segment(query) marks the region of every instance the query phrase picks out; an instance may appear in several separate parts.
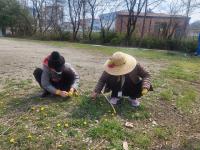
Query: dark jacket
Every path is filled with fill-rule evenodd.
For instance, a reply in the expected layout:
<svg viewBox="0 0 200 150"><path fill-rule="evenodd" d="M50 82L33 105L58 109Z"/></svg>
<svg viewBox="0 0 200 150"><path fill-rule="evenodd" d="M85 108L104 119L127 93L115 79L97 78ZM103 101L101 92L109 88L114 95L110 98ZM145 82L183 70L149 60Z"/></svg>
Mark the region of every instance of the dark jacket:
<svg viewBox="0 0 200 150"><path fill-rule="evenodd" d="M148 72L138 63L134 69L128 74L132 83L136 85L137 84L142 80L142 88L146 88L146 89L150 90L151 87L150 76L149 72ZM105 91L103 92L108 92L113 88L110 86L114 85L115 82L117 82L118 78L119 77L115 76L109 74L104 71L99 80L96 86L94 91L97 93L101 93L102 90L105 86Z"/></svg>

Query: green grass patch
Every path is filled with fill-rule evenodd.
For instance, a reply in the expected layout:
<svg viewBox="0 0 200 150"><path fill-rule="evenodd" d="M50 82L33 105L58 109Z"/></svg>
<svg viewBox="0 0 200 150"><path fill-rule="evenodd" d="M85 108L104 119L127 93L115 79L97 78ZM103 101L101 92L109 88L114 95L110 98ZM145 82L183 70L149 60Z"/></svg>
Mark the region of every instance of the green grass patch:
<svg viewBox="0 0 200 150"><path fill-rule="evenodd" d="M169 128L165 127L157 127L155 128L154 128L153 132L155 137L156 137L161 140L169 140L169 139L172 134Z"/></svg>
<svg viewBox="0 0 200 150"><path fill-rule="evenodd" d="M121 104L118 105L118 107L116 107L116 110L121 117L131 120L144 120L150 118L150 114L148 108L144 105L146 104L141 104L138 108L134 108L131 106L131 102L128 101L128 99L123 99L122 101L121 99Z"/></svg>
<svg viewBox="0 0 200 150"><path fill-rule="evenodd" d="M167 89L165 90L160 93L160 97L162 100L171 101L173 97L173 91L171 89Z"/></svg>
<svg viewBox="0 0 200 150"><path fill-rule="evenodd" d="M125 138L126 134L127 133L123 130L122 126L119 121L115 120L104 120L97 125L97 127L94 127L92 128L87 132L88 136L92 137L93 139L102 138L110 141L114 141L118 139L122 139L121 140Z"/></svg>
<svg viewBox="0 0 200 150"><path fill-rule="evenodd" d="M190 89L192 88L188 89L187 89L181 93L177 99L176 103L177 107L181 109L181 110L185 112L189 112L191 110L192 104L195 104L193 103L197 100L198 96L198 93L194 90L196 89Z"/></svg>
<svg viewBox="0 0 200 150"><path fill-rule="evenodd" d="M7 79L5 83L6 84L5 89L10 89L15 90L24 89L24 90L29 87L30 87L31 83L32 85L32 80L31 79L23 80L19 81L11 79Z"/></svg>
<svg viewBox="0 0 200 150"><path fill-rule="evenodd" d="M82 118L94 120L99 119L104 115L110 113L111 115L111 111L112 109L108 103L105 99L104 97L99 97L96 101L92 101L91 99L86 96L82 96L78 98L78 102L77 106L72 113L72 117L75 118Z"/></svg>
<svg viewBox="0 0 200 150"><path fill-rule="evenodd" d="M173 65L170 66L165 70L162 71L163 75L168 78L180 79L188 81L193 81L198 80L199 76L196 74L190 71L187 71L186 69L179 66Z"/></svg>
<svg viewBox="0 0 200 150"><path fill-rule="evenodd" d="M146 134L140 133L136 133L134 136L133 142L136 143L133 145L137 145L136 146L141 148L144 149L148 149L148 148L151 144L151 138Z"/></svg>

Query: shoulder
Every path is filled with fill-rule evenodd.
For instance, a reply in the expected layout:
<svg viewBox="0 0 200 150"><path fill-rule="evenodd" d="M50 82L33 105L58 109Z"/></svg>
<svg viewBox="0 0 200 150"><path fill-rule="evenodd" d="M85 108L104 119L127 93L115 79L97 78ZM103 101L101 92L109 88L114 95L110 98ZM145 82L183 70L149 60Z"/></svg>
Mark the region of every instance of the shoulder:
<svg viewBox="0 0 200 150"><path fill-rule="evenodd" d="M72 68L72 65L69 63L65 63L65 68Z"/></svg>
<svg viewBox="0 0 200 150"><path fill-rule="evenodd" d="M133 72L137 72L138 70L141 66L138 62L135 67L131 72L132 73Z"/></svg>
<svg viewBox="0 0 200 150"><path fill-rule="evenodd" d="M48 66L44 64L43 65L43 71L48 72L50 72L50 70Z"/></svg>

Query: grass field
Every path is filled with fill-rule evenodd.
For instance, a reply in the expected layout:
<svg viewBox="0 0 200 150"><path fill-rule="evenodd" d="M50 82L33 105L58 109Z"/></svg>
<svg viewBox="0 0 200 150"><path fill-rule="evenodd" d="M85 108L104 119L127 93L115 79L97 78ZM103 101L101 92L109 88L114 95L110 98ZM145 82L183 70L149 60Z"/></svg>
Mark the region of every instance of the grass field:
<svg viewBox="0 0 200 150"><path fill-rule="evenodd" d="M87 88L81 91L79 96L66 99L55 97L50 97L45 99L41 99L35 94L41 91L39 87L33 84L34 80L20 80L7 78L1 79L4 88L0 92L0 149L18 149L22 150L29 149L64 149L78 150L93 149L98 149L121 150L123 141L127 141L130 150L139 149L184 149L189 150L196 149L200 149L200 135L199 131L200 125L200 70L200 59L188 56L184 54L163 51L128 48L114 47L61 42L42 42L36 41L42 44L48 45L59 48L70 48L74 50L82 49L95 55L102 54L107 56L116 51L122 51L135 56L138 60L145 61L148 66L149 71L152 72L152 82L155 90L142 98L142 105L137 109L132 108L127 100L123 99L120 105L116 106L117 115L113 113L112 109L103 96L100 96L95 102L90 100L89 94L92 89ZM124 125L126 121L133 122L134 128L128 128Z"/></svg>

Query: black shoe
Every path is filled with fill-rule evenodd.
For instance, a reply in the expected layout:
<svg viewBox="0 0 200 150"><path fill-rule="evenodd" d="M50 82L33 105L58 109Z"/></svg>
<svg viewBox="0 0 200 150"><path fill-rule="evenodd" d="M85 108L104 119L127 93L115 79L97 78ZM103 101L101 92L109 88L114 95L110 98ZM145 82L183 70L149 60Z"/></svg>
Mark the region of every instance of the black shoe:
<svg viewBox="0 0 200 150"><path fill-rule="evenodd" d="M49 95L51 94L49 92L45 90L46 91L42 91L44 92L40 95L40 98L44 98L48 96Z"/></svg>

